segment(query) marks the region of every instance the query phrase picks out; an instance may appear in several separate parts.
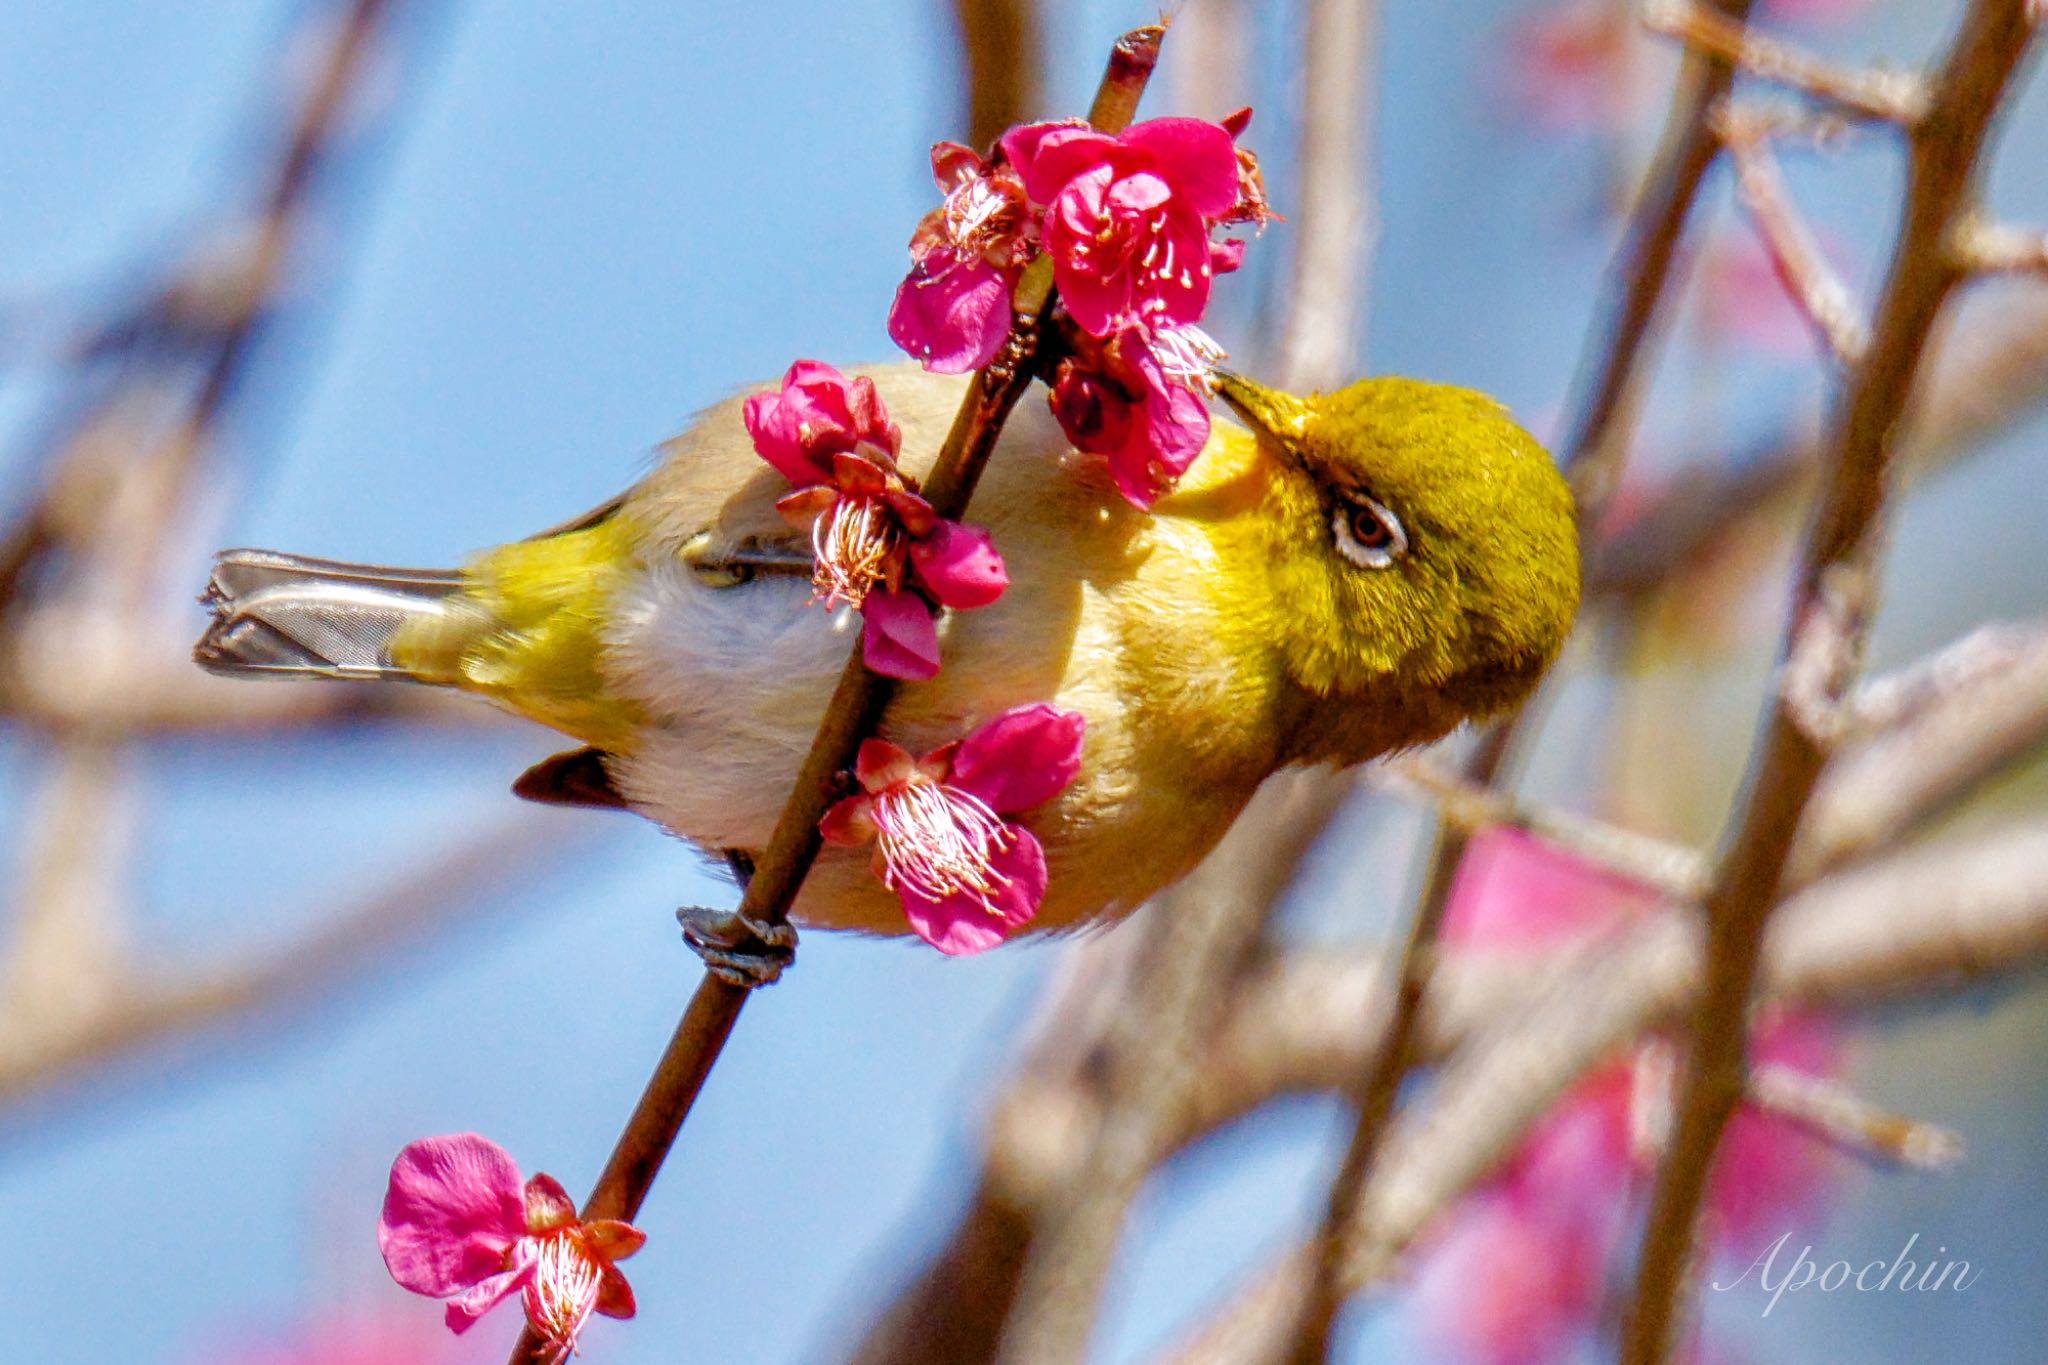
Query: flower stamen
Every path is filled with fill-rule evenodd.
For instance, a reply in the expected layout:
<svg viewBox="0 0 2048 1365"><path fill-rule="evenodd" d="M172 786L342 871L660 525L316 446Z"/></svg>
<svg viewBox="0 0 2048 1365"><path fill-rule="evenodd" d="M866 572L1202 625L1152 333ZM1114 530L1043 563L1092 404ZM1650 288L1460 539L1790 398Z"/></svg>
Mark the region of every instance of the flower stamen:
<svg viewBox="0 0 2048 1365"><path fill-rule="evenodd" d="M812 523L812 544L814 555L814 600L821 597L828 608L843 603L859 608L872 588L886 576L891 560L900 547L903 534L895 516L883 501L875 497L841 496Z"/></svg>
<svg viewBox="0 0 2048 1365"><path fill-rule="evenodd" d="M1192 324L1160 329L1150 340L1150 347L1166 377L1196 392L1208 394L1215 392L1214 365L1228 356L1224 348L1200 328Z"/></svg>
<svg viewBox="0 0 2048 1365"><path fill-rule="evenodd" d="M574 1234L566 1231L540 1239L532 1285L534 1312L530 1315L536 1328L551 1340L573 1347L577 1335L587 1322L597 1302L603 1270Z"/></svg>
<svg viewBox="0 0 2048 1365"><path fill-rule="evenodd" d="M925 779L900 784L875 795L872 812L885 869L883 881L892 890L906 890L933 901L960 894L972 897L989 913L995 914L994 897L1010 881L992 865L994 856L1010 847L1016 837L1005 822L980 798L947 784Z"/></svg>

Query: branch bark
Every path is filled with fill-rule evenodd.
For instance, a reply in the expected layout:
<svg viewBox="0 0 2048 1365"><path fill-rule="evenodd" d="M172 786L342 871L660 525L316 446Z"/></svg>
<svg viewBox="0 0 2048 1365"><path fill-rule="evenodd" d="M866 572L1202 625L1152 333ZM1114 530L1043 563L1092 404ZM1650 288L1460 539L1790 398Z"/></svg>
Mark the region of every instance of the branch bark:
<svg viewBox="0 0 2048 1365"><path fill-rule="evenodd" d="M1978 159L1995 112L2033 34L2025 0L1979 0L1969 13L1924 117L1910 127L1907 198L1891 273L1873 325L1871 350L1851 372L1829 443L1828 479L1804 555L1783 652L1789 663L1811 632L1830 629L1834 603L1848 600L1850 663L1858 654L1876 556L1876 536L1890 477L1892 440L1936 320L1961 275L1948 249L1958 219L1972 208ZM1742 1093L1746 1054L1745 1016L1757 972L1767 918L1782 883L1800 819L1817 785L1828 753L1782 690L1774 701L1726 849L1704 904L1708 938L1707 972L1688 1033L1689 1048L1671 1145L1652 1195L1632 1302L1624 1324L1621 1359L1634 1365L1664 1361L1675 1347L1699 1204L1722 1132Z"/></svg>
<svg viewBox="0 0 2048 1365"><path fill-rule="evenodd" d="M581 1211L583 1220L633 1219L738 1020L750 990L706 971ZM855 644L764 853L755 863L737 910L741 922L780 928L823 842L818 826L830 800L834 777L851 767L857 745L875 729L893 693L893 681L867 669ZM1018 283L1012 328L996 358L974 378L925 483L923 495L940 518L960 518L1009 413L1033 378L1040 324L1053 302L1050 257L1039 257ZM1119 133L1131 120L1158 58L1163 25L1135 29L1116 41L1088 118L1100 131ZM535 1365L561 1357L529 1324L512 1351L512 1365Z"/></svg>

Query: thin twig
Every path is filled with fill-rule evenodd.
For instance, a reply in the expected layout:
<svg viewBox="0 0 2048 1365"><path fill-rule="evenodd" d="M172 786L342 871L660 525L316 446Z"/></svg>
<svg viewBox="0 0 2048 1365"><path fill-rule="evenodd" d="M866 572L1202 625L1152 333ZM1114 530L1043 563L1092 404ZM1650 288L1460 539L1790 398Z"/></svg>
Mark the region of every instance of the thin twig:
<svg viewBox="0 0 2048 1365"><path fill-rule="evenodd" d="M1748 1101L1760 1110L1790 1120L1848 1150L1881 1161L1922 1170L1946 1170L1961 1161L1965 1148L1959 1135L1943 1127L1886 1110L1867 1101L1840 1082L1774 1063L1757 1066L1747 1080Z"/></svg>
<svg viewBox="0 0 2048 1365"><path fill-rule="evenodd" d="M28 1093L53 1087L132 1053L301 996L446 922L450 915L562 856L564 844L588 835L559 816L526 808L389 879L388 883L322 917L322 928L251 963L186 972L165 980L123 978L110 984L117 989L89 1013L59 1025L23 1006L11 992L0 1011L0 1106L12 1106Z"/></svg>
<svg viewBox="0 0 2048 1365"><path fill-rule="evenodd" d="M1601 362L1563 461L1574 486L1581 539L1597 525L1625 462L1634 413L1631 398L1638 376L1649 363L1654 329L1700 185L1719 148L1709 117L1733 81L1730 64L1710 54L1689 55L1658 153L1612 271L1622 290L1608 329L1595 343ZM1397 973L1396 1004L1387 1035L1356 1089L1357 1119L1328 1196L1285 1350L1296 1365L1324 1360L1342 1296L1340 1265L1346 1228L1355 1222L1366 1179L1387 1127L1402 1079L1412 1064L1438 935L1469 833L1448 822L1439 825ZM1530 709L1528 703L1484 733L1463 770L1467 780L1482 788L1497 780ZM1745 22L1752 0L1720 0L1723 15L1738 27Z"/></svg>
<svg viewBox="0 0 2048 1365"><path fill-rule="evenodd" d="M1063 1190L1028 1252L1013 1311L996 1359L1008 1365L1066 1365L1083 1360L1103 1285L1130 1202L1155 1162L1177 1143L1226 992L1258 938L1263 922L1349 785L1330 774L1310 771L1275 779L1261 794L1262 811L1239 821L1199 869L1151 909L1158 929L1106 1047L1105 1101L1085 1158Z"/></svg>
<svg viewBox="0 0 2048 1365"><path fill-rule="evenodd" d="M2048 741L2048 625L1985 627L1932 657L1868 686L1859 696L1871 696L1868 705L1891 721L1885 728L1868 730L1861 742L1839 753L1824 774L1808 806L1787 866L1787 885L1799 885L1892 845Z"/></svg>
<svg viewBox="0 0 2048 1365"><path fill-rule="evenodd" d="M1910 126L1926 116L1929 98L1926 82L1915 74L1887 69L1846 69L1784 42L1752 31L1694 0L1650 0L1644 7L1644 23L1652 30L1679 39L1691 48L1713 54L1758 77L1791 88L1855 117Z"/></svg>
<svg viewBox="0 0 2048 1365"><path fill-rule="evenodd" d="M961 73L967 143L976 148L987 148L1008 128L1039 116L1043 45L1037 0L954 0L953 8L960 41Z"/></svg>
<svg viewBox="0 0 2048 1365"><path fill-rule="evenodd" d="M1962 268L1972 273L2048 272L2048 232L2038 229L2024 229L1990 221L1974 213L1965 217L1955 232L1952 247Z"/></svg>
<svg viewBox="0 0 2048 1365"><path fill-rule="evenodd" d="M1470 781L1421 757L1388 759L1376 768L1371 779L1383 789L1433 802L1442 820L1467 832L1494 826L1525 831L1593 866L1639 884L1669 900L1682 903L1696 900L1705 889L1707 864L1699 852L1554 807L1522 803L1497 790Z"/></svg>
<svg viewBox="0 0 2048 1365"><path fill-rule="evenodd" d="M1779 274L1791 290L1795 301L1839 361L1852 364L1868 346L1868 326L1850 291L1830 265L1814 233L1788 192L1768 140L1783 126L1773 110L1751 104L1724 102L1716 111L1714 123L1735 165L1737 190Z"/></svg>
<svg viewBox="0 0 2048 1365"><path fill-rule="evenodd" d="M1979 0L1968 16L1924 116L1911 124L1907 198L1894 260L1865 359L1852 370L1831 440L1828 481L1805 552L1786 638L1787 656L1823 616L1823 602L1845 573L1862 579L1873 572L1876 532L1888 485L1890 445L1933 327L1960 275L1947 248L1956 220L1968 208L1988 127L2032 35L2023 0ZM1624 1324L1621 1358L1630 1365L1656 1365L1674 1349L1700 1201L1722 1132L1742 1093L1747 1048L1742 1022L1752 993L1767 918L1780 888L1802 813L1816 788L1827 753L1783 694L1775 699L1726 850L1705 903L1708 937L1707 975L1689 1031L1689 1053L1671 1145L1652 1194L1633 1299Z"/></svg>
<svg viewBox="0 0 2048 1365"><path fill-rule="evenodd" d="M581 1211L585 1220L634 1218L740 1015L750 990L706 972ZM894 690L893 681L866 669L859 646L854 646L764 853L756 859L737 912L742 922L781 927L822 844L818 826L830 802L834 778L850 767L859 742L873 732ZM1033 378L1040 322L1053 300L1049 257L1039 257L1021 280L1014 301L1018 312L1004 345L990 365L975 376L923 487L924 496L940 518L956 519L964 512L1009 412ZM1088 117L1102 131L1117 133L1130 122L1156 62L1165 28L1157 24L1133 30L1117 40ZM512 1365L536 1365L559 1355L529 1325L512 1353Z"/></svg>
<svg viewBox="0 0 2048 1365"><path fill-rule="evenodd" d="M1730 90L1734 70L1725 58L1689 49L1657 154L1608 277L1615 296L1603 311L1604 327L1589 342L1588 354L1599 357L1580 404L1580 416L1563 448L1562 463L1571 471L1585 524L1595 525L1618 478L1634 424L1634 396L1638 379L1654 361L1657 323L1704 176L1721 148L1708 120L1711 111ZM1712 0L1724 22L1744 25L1754 0Z"/></svg>
<svg viewBox="0 0 2048 1365"><path fill-rule="evenodd" d="M1434 994L1425 1051L1453 1055L1427 1096L1395 1117L1348 1234L1341 1290L1355 1293L1396 1273L1416 1237L1511 1155L1527 1128L1583 1073L1635 1038L1682 1018L1704 981L1703 940L1682 918L1659 915L1617 938L1479 969L1474 977ZM2048 962L2048 830L2025 823L1912 851L1819 882L1787 901L1771 925L1758 1000L1797 1008L1848 1009L1938 996L1995 975L2037 971ZM1244 997L1220 1040L1223 1076L1243 1057L1247 1080L1213 1100L1214 1123L1225 1122L1279 1094L1340 1084L1381 1047L1388 1010L1381 962L1370 952L1345 959L1307 957L1276 966ZM1305 1248L1280 1257L1167 1357L1180 1365L1232 1365L1261 1358L1249 1343L1270 1344L1308 1269Z"/></svg>
<svg viewBox="0 0 2048 1365"><path fill-rule="evenodd" d="M1816 474L1822 459L1820 434L1797 424L1752 454L1730 459L1717 450L1685 460L1681 474L1647 494L1623 525L1609 525L1588 552L1587 596L1594 603L1635 600L1661 588L1698 562L1727 534L1778 513ZM1971 316L1970 326L1946 329L1918 384L1906 422L1895 437L1900 476L1922 477L1982 445L2035 409L2048 394L2048 289L2026 283L2006 285Z"/></svg>

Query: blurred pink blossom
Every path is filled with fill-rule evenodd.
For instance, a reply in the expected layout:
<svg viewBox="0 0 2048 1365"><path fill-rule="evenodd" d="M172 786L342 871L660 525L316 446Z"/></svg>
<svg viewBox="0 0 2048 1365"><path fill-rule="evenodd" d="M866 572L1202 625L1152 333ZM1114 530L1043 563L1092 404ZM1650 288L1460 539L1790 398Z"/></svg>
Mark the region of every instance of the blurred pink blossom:
<svg viewBox="0 0 2048 1365"><path fill-rule="evenodd" d="M1671 1098L1670 1045L1653 1039L1587 1074L1537 1123L1497 1176L1444 1219L1421 1262L1415 1281L1415 1307L1431 1340L1445 1358L1494 1365L1530 1365L1569 1358L1573 1347L1603 1322L1611 1275L1630 1248ZM1564 947L1658 910L1653 895L1524 832L1494 829L1475 835L1452 889L1443 934L1450 951L1523 952ZM1745 1255L1791 1222L1813 1215L1824 1187L1826 1149L1787 1121L1746 1107L1731 1121L1711 1180L1706 1211L1709 1246ZM1779 1013L1760 1018L1752 1040L1753 1060L1825 1076L1840 1067L1839 1042L1825 1025L1807 1016Z"/></svg>
<svg viewBox="0 0 2048 1365"><path fill-rule="evenodd" d="M335 1312L286 1332L243 1334L239 1340L213 1344L193 1360L211 1365L480 1365L487 1360L496 1365L504 1359L505 1343L453 1338L437 1327L430 1327L417 1318L380 1318L369 1312Z"/></svg>
<svg viewBox="0 0 2048 1365"><path fill-rule="evenodd" d="M1502 28L1495 42L1495 80L1515 116L1529 118L1552 132L1584 132L1613 128L1646 109L1649 86L1636 78L1630 45L1637 41L1635 17L1629 9L1606 0L1559 0L1514 16Z"/></svg>
<svg viewBox="0 0 2048 1365"><path fill-rule="evenodd" d="M1756 230L1746 227L1715 234L1702 249L1696 272L1702 323L1708 337L1751 347L1781 358L1805 356L1821 343L1794 286ZM1824 224L1815 227L1820 252L1840 277L1847 274L1853 254L1840 234Z"/></svg>

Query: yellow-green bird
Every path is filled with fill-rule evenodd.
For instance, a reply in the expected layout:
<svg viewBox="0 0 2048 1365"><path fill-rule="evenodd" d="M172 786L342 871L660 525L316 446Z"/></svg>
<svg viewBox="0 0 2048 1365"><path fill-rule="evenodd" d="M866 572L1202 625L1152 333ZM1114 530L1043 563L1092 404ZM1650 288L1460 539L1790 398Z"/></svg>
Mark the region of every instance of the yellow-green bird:
<svg viewBox="0 0 2048 1365"><path fill-rule="evenodd" d="M1031 928L1054 930L1129 911L1193 867L1270 773L1292 764L1351 764L1433 739L1521 700L1559 652L1576 610L1579 580L1572 498L1544 450L1493 400L1474 390L1382 377L1301 398L1226 374L1218 390L1245 425L1219 420L1191 472L1146 514L1126 504L1093 458L1073 452L1042 403L1020 404L991 459L972 508L1007 560L1011 587L994 605L942 619L943 670L899 689L880 733L916 753L947 743L1012 706L1047 700L1086 717L1081 773L1059 796L1018 817L1044 844L1050 884ZM588 745L535 767L518 788L535 799L628 806L710 852L763 849L859 628L853 612L812 606L808 542L774 508L788 485L753 452L737 398L712 407L665 447L659 467L623 496L565 527L485 552L460 571L360 567L249 550L221 554L206 599L215 616L194 657L227 674L415 680L469 691ZM827 846L792 910L799 924L905 934L903 910L861 851ZM960 402L964 381L897 364L867 369L902 431L902 469L925 474Z"/></svg>

